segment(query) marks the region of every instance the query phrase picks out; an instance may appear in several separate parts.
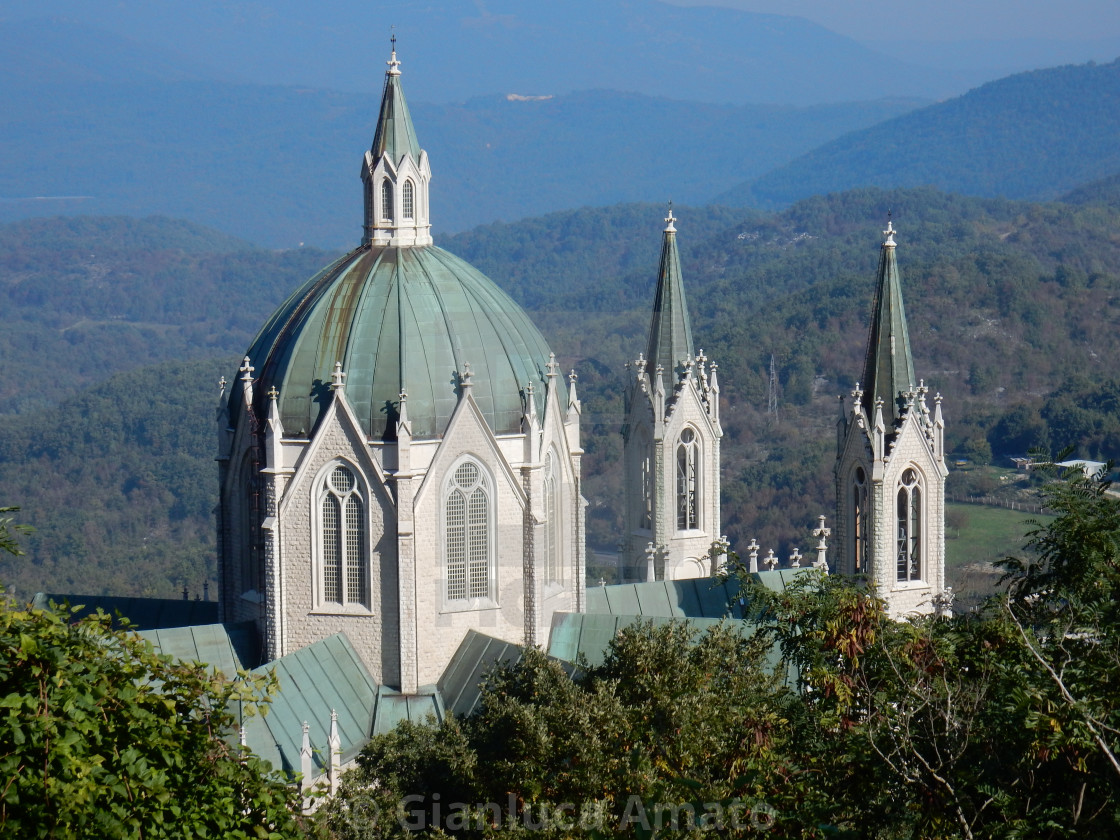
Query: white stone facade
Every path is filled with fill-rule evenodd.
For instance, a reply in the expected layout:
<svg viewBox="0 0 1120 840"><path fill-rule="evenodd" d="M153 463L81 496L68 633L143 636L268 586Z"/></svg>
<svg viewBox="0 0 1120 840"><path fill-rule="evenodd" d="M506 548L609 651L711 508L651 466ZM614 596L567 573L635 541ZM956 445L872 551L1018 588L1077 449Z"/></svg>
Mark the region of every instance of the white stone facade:
<svg viewBox="0 0 1120 840"><path fill-rule="evenodd" d="M689 360L670 392L666 392L663 373L649 374L643 359L638 359L628 389L624 455L627 529L624 536L624 575L627 580L649 581L704 577L716 573L712 560L712 544L720 535L720 454L719 389L715 365Z"/></svg>
<svg viewBox="0 0 1120 840"><path fill-rule="evenodd" d="M553 611L581 611L584 587L583 505L580 493L579 406L572 384L567 405L560 406L562 389L547 387L540 416L530 393L522 434L494 436L466 385L447 430L439 440L412 441L404 410L396 443L367 440L340 386L309 439L286 439L274 416L256 436L241 430L225 436L231 446L223 459L220 554L222 582L221 611L224 621L257 621L270 660L343 631L377 681L410 693L436 682L469 628L524 645L545 642ZM364 513L361 567L367 603L338 603L324 599L324 528L320 512L325 479L340 464L355 475ZM467 460L478 466L485 481L487 574L484 596L458 600L448 597L448 488L454 471ZM251 459L253 450L261 453L262 510L247 515L243 500L254 492L251 473L227 467Z"/></svg>

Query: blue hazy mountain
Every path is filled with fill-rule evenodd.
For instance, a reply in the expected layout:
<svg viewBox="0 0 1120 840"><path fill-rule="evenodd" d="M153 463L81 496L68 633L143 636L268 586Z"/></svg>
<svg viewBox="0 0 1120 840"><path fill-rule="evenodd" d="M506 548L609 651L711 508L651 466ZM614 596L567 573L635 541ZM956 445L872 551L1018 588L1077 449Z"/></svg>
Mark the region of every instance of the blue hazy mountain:
<svg viewBox="0 0 1120 840"><path fill-rule="evenodd" d="M903 96L936 98L955 93L991 75L964 74L913 66L803 19L711 7L684 8L650 0L569 0L548 3L507 0L412 0L409 4L345 0L321 4L282 0L251 4L211 0L148 2L139 0L93 3L88 0L36 0L33 11L24 0L0 0L0 19L15 21L32 14L59 16L94 40L109 32L212 69L214 80L299 85L370 94L379 89L392 24L400 39L398 45L411 96L418 101L461 102L478 95L517 93L543 95L602 88L691 101L804 105Z"/></svg>
<svg viewBox="0 0 1120 840"><path fill-rule="evenodd" d="M836 139L761 177L719 195L717 201L746 206L781 207L811 195L868 186L889 188L928 185L967 195L1032 199L1053 199L1078 186L1120 172L1120 62L1105 64L1072 65L1014 75L982 86L962 96L918 110Z"/></svg>
<svg viewBox="0 0 1120 840"><path fill-rule="evenodd" d="M357 242L361 222L359 162L372 137L379 94L341 93L301 87L222 82L206 78L208 71L188 59L166 56L101 32L94 38L74 23L0 25L0 47L13 47L20 60L0 59L0 221L53 214L171 214L222 229L269 247L293 247L303 243L340 248ZM709 104L599 90L538 99L494 95L449 105L428 105L412 94L413 80L406 67L405 83L415 124L433 165L433 222L440 233L500 219L511 220L565 208L630 201L700 201L736 182L756 177L842 134L880 122L924 103L910 99L807 107Z"/></svg>

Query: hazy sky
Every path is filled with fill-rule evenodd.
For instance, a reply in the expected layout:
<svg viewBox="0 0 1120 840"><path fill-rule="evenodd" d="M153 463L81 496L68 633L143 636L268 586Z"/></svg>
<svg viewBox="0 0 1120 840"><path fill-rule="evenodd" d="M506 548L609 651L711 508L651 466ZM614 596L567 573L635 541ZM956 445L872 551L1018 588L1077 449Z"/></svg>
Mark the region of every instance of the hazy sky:
<svg viewBox="0 0 1120 840"><path fill-rule="evenodd" d="M1120 35L1120 3L1114 0L947 0L667 0L680 5L720 5L756 12L801 16L842 34L861 40L876 41L889 38L952 40L1020 38L1066 39L1083 41Z"/></svg>

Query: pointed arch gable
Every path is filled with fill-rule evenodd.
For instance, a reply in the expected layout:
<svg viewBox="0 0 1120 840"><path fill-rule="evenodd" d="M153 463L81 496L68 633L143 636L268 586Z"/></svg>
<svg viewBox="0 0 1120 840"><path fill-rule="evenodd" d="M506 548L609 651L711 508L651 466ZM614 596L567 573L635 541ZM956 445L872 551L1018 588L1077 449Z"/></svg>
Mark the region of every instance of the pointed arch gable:
<svg viewBox="0 0 1120 840"><path fill-rule="evenodd" d="M527 500L519 478L502 453L495 437L472 395L468 393L460 399L444 433L443 438L432 460L416 493L415 504L417 509L424 503L434 483L438 483L434 477L442 475L464 450L455 445L455 439L464 437L472 430L481 431L485 453L476 452L475 456L484 462L491 462L497 465L495 481L502 480L509 486L515 500L522 509L526 506Z"/></svg>
<svg viewBox="0 0 1120 840"><path fill-rule="evenodd" d="M396 511L395 501L388 490L386 476L379 463L373 458L356 416L345 398L345 389L335 390L333 399L320 417L306 449L300 456L295 472L288 486L292 488L303 486L305 482L312 480L322 467L323 455L327 437L326 430L333 425L342 431L349 445L350 453L356 466L368 476L377 478L371 482L371 503L374 497L389 510ZM287 513L294 494L287 492L279 505L281 516ZM336 457L339 453L333 452L330 457Z"/></svg>

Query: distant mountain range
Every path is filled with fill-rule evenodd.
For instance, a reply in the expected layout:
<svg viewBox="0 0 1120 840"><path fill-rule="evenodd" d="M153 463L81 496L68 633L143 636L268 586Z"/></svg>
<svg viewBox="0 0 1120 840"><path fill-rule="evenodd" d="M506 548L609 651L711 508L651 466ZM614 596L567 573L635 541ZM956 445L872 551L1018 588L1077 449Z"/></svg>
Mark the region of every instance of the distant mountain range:
<svg viewBox="0 0 1120 840"><path fill-rule="evenodd" d="M433 220L437 234L465 230L479 224L541 215L551 211L632 201L676 201L776 208L811 195L863 186L933 185L963 194L1050 199L1120 170L1120 63L1063 67L1015 75L931 106L927 100L899 99L807 107L715 104L603 90L559 94L530 82L548 63L525 60L524 72L495 72L509 92L450 105L423 104L424 75L450 58L406 62L405 81L417 129L433 163ZM168 214L215 227L268 247L348 247L357 241L360 221L359 159L372 134L378 95L218 81L202 60L165 53L73 22L40 21L0 23L0 221L53 214ZM685 11L646 0L613 0L584 20L601 24L587 39L613 37L645 44L655 18ZM792 49L792 18L767 19L767 49ZM662 88L674 97L703 99L711 90L689 73ZM701 30L716 19L742 27L728 10L691 9ZM785 77L809 52L772 59L767 75ZM510 7L509 32L538 32ZM485 24L478 40L510 37L503 26ZM438 27L466 26L455 3ZM814 75L829 75L828 51L810 61ZM727 41L713 38L709 60L723 67L717 47ZM661 55L671 56L678 39L666 36ZM424 44L441 43L447 33L433 32ZM370 86L382 78L380 63L372 69ZM638 5L654 18L631 14ZM448 70L452 87L462 79Z"/></svg>
<svg viewBox="0 0 1120 840"><path fill-rule="evenodd" d="M56 17L31 19L24 0L0 0L0 55L31 60L30 67L84 75L102 80L110 75L90 54L103 41L119 49L130 39L143 55L138 77L187 78L246 83L295 85L370 94L378 92L391 30L399 36L399 53L417 101L462 102L480 95L559 95L587 89L607 89L711 103L806 105L896 97L940 98L992 77L991 71L963 73L918 66L883 54L804 19L701 6L685 8L651 0L566 0L552 3L511 0L421 0L394 4L349 0L314 5L296 0L271 0L266 4L231 3L220 0L149 3L130 2L90 4L89 0L36 0L34 15ZM28 53L28 47L55 37L65 38L71 48L54 62Z"/></svg>
<svg viewBox="0 0 1120 840"><path fill-rule="evenodd" d="M339 248L357 244L361 221L360 160L372 139L378 98L308 89L149 78L135 83L91 81L43 85L11 72L0 74L0 221L51 214L171 214L222 229L269 247L295 247L303 243ZM492 96L457 105L428 105L409 99L418 134L433 163L432 217L436 232L463 230L480 223L537 215L556 209L639 200L701 202L731 183L763 174L830 139L904 112L922 103L909 99L801 108L760 105L720 106L604 91L594 91L536 100Z"/></svg>
<svg viewBox="0 0 1120 840"><path fill-rule="evenodd" d="M1034 199L1052 199L1080 185L1120 172L1120 59L1104 65L1067 66L1019 74L987 84L960 97L917 110L829 142L787 164L718 196L715 200L735 205L776 208L812 195L868 186L899 187L926 185L970 195Z"/></svg>

